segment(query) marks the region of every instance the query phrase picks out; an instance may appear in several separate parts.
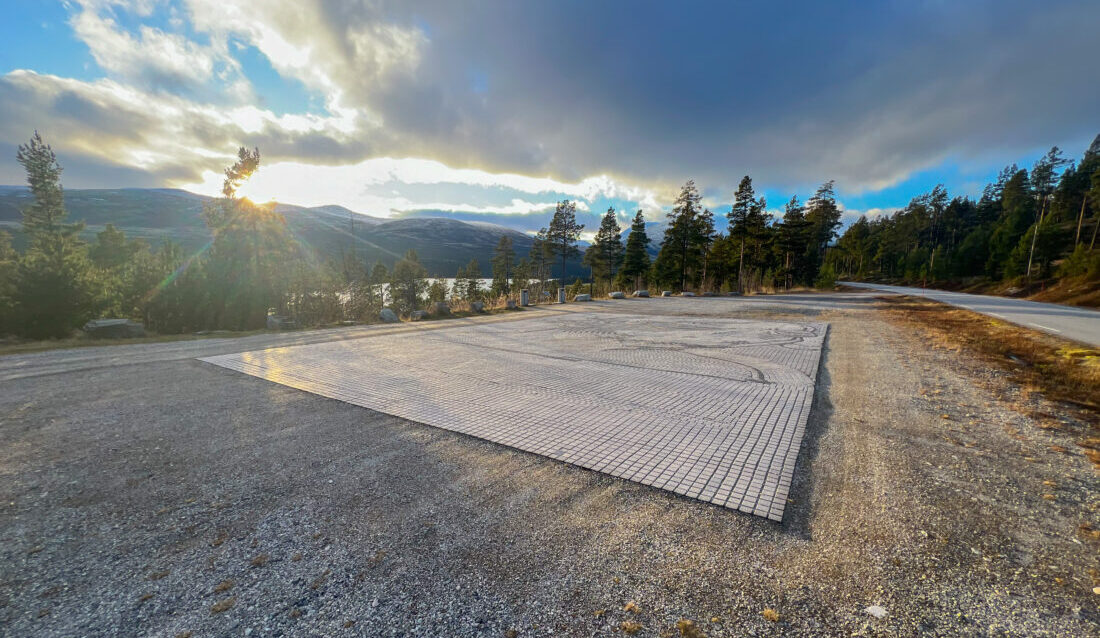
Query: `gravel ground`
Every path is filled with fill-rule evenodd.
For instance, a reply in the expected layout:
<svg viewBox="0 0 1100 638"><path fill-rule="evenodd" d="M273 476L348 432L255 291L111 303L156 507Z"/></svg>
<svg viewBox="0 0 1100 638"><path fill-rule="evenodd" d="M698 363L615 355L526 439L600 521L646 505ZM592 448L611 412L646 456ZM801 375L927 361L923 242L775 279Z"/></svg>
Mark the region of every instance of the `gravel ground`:
<svg viewBox="0 0 1100 638"><path fill-rule="evenodd" d="M182 357L115 356L66 367L63 352L18 364L22 376L0 384L0 634L7 636L550 636L617 635L637 622L637 636L678 636L677 621L688 618L707 636L777 635L1100 635L1098 541L1078 526L1100 527L1097 475L1072 443L1081 424L1046 405L1059 428L1032 417L1041 398L1024 396L1000 375L886 323L866 295L806 295L789 304L782 298L749 303L718 299L632 301L591 306L640 312L745 316L811 317L832 323L815 404L785 519L778 524L513 450L308 394ZM226 348L193 341L187 357ZM873 604L886 610L881 619L864 611Z"/></svg>

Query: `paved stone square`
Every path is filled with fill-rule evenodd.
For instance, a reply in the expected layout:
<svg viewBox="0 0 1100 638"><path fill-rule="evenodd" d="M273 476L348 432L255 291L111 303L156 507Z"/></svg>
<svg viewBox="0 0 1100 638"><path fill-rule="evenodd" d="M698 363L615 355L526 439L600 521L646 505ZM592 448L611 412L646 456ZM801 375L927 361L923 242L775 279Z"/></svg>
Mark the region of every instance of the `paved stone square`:
<svg viewBox="0 0 1100 638"><path fill-rule="evenodd" d="M440 327L435 329L208 357L201 360L271 381L432 426L459 432L755 515L781 520L813 398L814 385L827 324L587 312L567 312L517 321Z"/></svg>

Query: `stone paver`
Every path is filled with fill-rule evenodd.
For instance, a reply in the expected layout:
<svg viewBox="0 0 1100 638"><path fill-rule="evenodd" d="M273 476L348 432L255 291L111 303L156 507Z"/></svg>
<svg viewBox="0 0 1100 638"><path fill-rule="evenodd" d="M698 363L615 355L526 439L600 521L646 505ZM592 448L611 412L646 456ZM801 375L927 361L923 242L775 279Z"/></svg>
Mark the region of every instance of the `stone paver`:
<svg viewBox="0 0 1100 638"><path fill-rule="evenodd" d="M574 312L519 321L378 336L209 357L201 360L282 384L440 428L455 431L770 519L781 520L813 398L814 384L827 324L751 321L705 317L679 317L591 312Z"/></svg>

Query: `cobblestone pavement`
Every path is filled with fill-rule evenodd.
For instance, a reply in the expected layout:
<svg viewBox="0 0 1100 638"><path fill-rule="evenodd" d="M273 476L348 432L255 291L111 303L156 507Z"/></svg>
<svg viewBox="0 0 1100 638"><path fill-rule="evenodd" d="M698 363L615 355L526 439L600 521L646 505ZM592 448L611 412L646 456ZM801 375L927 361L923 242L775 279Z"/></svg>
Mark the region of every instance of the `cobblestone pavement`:
<svg viewBox="0 0 1100 638"><path fill-rule="evenodd" d="M450 328L418 333L386 334L364 339L293 346L202 358L207 362L289 386L436 427L459 432L773 520L781 520L813 398L814 382L828 324L754 321L705 317L644 316L626 313L573 312L521 321Z"/></svg>

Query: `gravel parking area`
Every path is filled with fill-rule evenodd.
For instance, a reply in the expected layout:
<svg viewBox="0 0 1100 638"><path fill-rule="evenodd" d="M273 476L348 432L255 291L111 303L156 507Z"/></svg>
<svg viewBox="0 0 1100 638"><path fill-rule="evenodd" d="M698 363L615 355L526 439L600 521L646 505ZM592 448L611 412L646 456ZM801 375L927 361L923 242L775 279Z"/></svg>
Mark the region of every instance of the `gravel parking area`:
<svg viewBox="0 0 1100 638"><path fill-rule="evenodd" d="M560 311L823 321L830 323L816 395L782 524L269 382L192 359L232 352L232 346L193 343L185 353L82 353L70 365L63 352L36 359L0 359L0 370L20 369L0 393L0 634L10 636L619 636L637 626L636 636L675 636L686 619L705 635L1097 636L1100 571L1098 476L1073 442L1082 425L993 372L972 366L883 320L868 294L773 297L760 300L660 299L597 303ZM1036 420L1035 410L1055 416L1058 428Z"/></svg>
<svg viewBox="0 0 1100 638"><path fill-rule="evenodd" d="M811 403L826 324L642 315L574 312L534 318L527 321L456 327L425 333L400 333L350 341L285 347L203 358L207 362L334 399L498 443L777 521L782 517Z"/></svg>

